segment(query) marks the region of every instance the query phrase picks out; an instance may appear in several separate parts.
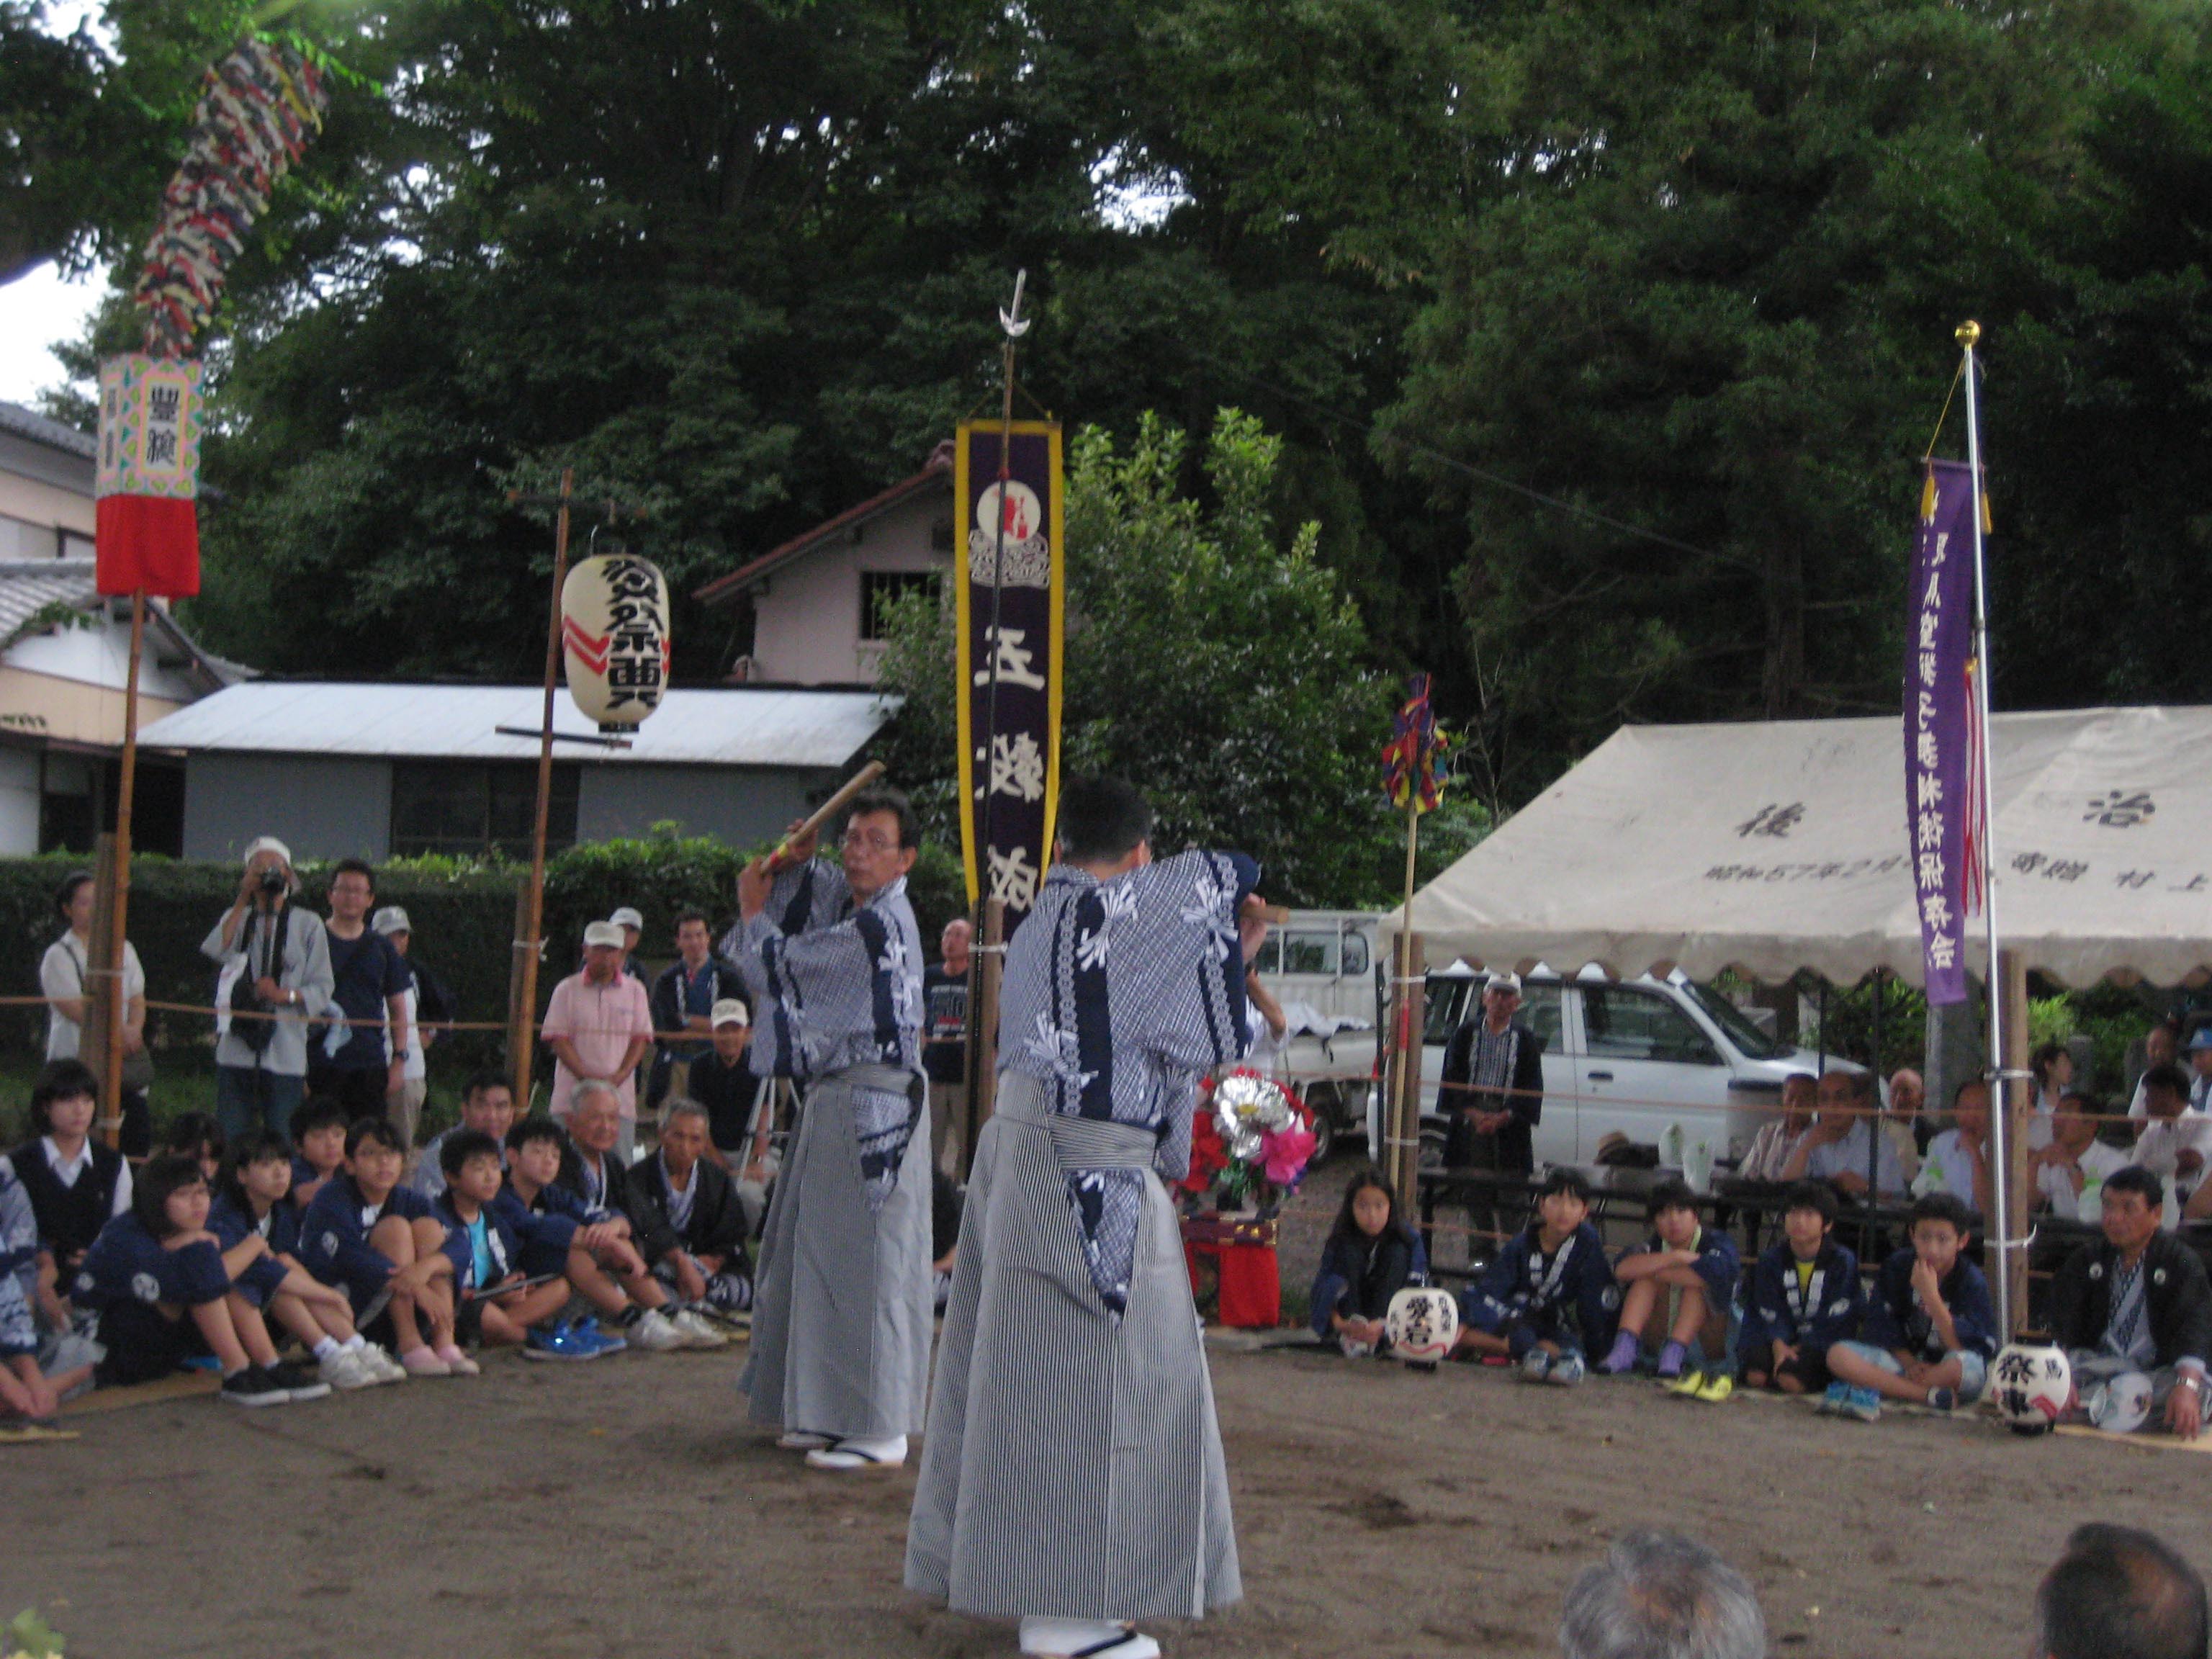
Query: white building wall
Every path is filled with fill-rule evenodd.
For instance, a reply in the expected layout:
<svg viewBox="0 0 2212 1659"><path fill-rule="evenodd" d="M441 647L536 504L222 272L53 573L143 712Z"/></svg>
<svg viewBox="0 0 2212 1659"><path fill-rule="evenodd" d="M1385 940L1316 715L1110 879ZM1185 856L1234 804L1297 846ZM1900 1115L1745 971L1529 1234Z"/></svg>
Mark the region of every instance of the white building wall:
<svg viewBox="0 0 2212 1659"><path fill-rule="evenodd" d="M29 856L38 853L40 825L40 763L37 750L7 746L0 749L0 856Z"/></svg>
<svg viewBox="0 0 2212 1659"><path fill-rule="evenodd" d="M765 578L755 593L754 678L763 682L799 685L875 683L881 647L860 641L862 572L948 571L951 556L932 549L933 530L950 520L952 506L950 488L924 491L831 544L820 546Z"/></svg>
<svg viewBox="0 0 2212 1659"><path fill-rule="evenodd" d="M191 859L233 860L258 836L276 836L301 860L356 856L375 862L389 854L392 770L388 761L304 756L210 753L192 756L187 763L183 856Z"/></svg>

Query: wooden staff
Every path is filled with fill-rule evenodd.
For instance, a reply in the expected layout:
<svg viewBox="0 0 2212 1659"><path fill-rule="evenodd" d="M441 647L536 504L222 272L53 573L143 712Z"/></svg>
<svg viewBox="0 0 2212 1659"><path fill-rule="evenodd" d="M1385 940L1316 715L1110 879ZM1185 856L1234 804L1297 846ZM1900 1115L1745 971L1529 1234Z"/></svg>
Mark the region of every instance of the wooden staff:
<svg viewBox="0 0 2212 1659"><path fill-rule="evenodd" d="M842 786L811 815L784 837L766 860L772 872L788 867L787 860L793 843L818 832L863 791L885 774L884 763L872 760Z"/></svg>

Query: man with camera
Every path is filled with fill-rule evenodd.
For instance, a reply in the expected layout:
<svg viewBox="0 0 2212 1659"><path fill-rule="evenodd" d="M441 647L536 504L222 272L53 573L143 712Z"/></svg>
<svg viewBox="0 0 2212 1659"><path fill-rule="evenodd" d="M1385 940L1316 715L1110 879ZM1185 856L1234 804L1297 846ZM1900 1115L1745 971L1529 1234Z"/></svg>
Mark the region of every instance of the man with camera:
<svg viewBox="0 0 2212 1659"><path fill-rule="evenodd" d="M307 1067L307 1022L328 1006L335 983L322 920L289 902L298 884L283 843L264 836L248 845L237 897L200 946L203 954L220 964L216 1103L219 1122L230 1142L260 1127L287 1136L292 1114L303 1100Z"/></svg>

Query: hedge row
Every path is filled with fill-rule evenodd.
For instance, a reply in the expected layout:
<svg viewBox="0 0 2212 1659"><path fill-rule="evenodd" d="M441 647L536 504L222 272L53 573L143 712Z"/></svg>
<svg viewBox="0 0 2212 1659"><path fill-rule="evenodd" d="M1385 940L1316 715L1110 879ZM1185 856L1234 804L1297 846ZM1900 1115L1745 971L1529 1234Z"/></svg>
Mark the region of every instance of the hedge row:
<svg viewBox="0 0 2212 1659"><path fill-rule="evenodd" d="M673 918L689 908L706 911L718 936L734 917L737 872L760 848L737 848L713 838L681 838L672 833L580 846L549 860L545 891L545 960L538 987L541 1011L554 983L579 959L585 925L627 903L646 917L641 955L649 965L673 957ZM378 870L378 902L405 907L414 929L410 950L454 990L464 1021L505 1020L518 897L527 871L514 865L428 859L392 861ZM133 864L127 931L145 969L150 1000L208 1006L216 970L199 952L199 943L235 896L239 872L235 865L140 857ZM0 860L0 995L37 995L39 960L63 928L53 902L64 876L87 865L82 857ZM909 885L930 951L945 921L965 908L959 865L949 852L927 848ZM159 1012L149 1018L149 1034L157 1050L184 1059L212 1044L212 1023L207 1017ZM440 1072L499 1062L504 1040L489 1032L459 1034L441 1048ZM0 1008L0 1038L11 1051L42 1052L46 1022L42 1009ZM321 912L328 864L302 862L302 900Z"/></svg>

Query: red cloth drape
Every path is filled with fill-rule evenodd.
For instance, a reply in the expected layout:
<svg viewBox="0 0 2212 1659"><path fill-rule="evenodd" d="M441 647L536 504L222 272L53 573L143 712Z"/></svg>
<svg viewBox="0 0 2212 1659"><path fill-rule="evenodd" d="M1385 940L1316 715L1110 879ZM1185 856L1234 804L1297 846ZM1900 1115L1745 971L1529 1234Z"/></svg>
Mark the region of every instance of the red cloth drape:
<svg viewBox="0 0 2212 1659"><path fill-rule="evenodd" d="M100 594L125 597L143 585L150 594L170 599L195 597L199 590L199 554L195 500L122 494L100 496L96 504L96 582Z"/></svg>

